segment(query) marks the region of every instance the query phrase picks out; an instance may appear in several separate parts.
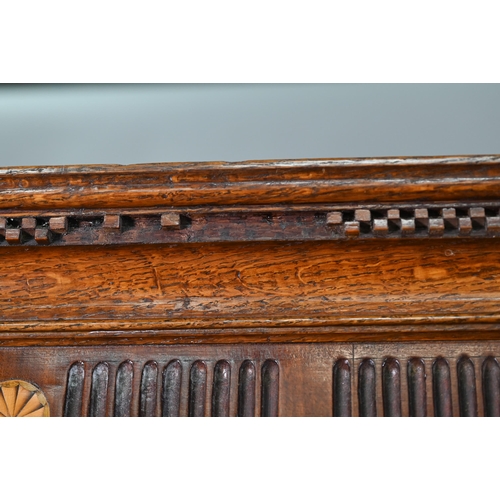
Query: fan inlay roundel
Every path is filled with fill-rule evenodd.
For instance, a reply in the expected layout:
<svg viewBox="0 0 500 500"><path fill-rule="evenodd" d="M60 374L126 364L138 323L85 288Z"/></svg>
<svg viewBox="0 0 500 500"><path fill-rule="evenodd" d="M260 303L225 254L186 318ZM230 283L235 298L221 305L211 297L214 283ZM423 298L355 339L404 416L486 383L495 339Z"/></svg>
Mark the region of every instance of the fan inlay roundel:
<svg viewBox="0 0 500 500"><path fill-rule="evenodd" d="M19 380L10 380L8 381L0 382L0 417L50 417L49 405L42 391L32 384Z"/></svg>

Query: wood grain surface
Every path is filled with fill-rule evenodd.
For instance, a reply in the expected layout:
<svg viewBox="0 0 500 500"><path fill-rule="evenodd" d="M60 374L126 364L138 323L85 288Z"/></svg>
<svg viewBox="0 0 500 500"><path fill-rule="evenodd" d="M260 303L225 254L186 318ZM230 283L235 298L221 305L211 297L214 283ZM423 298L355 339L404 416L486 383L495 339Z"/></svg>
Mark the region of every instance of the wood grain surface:
<svg viewBox="0 0 500 500"><path fill-rule="evenodd" d="M141 342L187 342L286 341L364 340L381 338L499 338L500 248L495 239L428 242L415 241L381 242L322 242L223 244L106 247L2 249L5 264L0 271L2 319L0 345L60 342L74 343Z"/></svg>

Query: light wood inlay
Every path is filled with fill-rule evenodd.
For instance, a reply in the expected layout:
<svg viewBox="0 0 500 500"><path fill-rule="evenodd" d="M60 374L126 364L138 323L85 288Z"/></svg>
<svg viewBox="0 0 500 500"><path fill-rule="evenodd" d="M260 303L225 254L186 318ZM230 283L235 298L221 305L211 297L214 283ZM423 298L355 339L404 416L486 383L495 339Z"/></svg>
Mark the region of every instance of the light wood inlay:
<svg viewBox="0 0 500 500"><path fill-rule="evenodd" d="M41 390L32 384L28 382L20 380L9 380L0 383L0 417L50 417L50 411L49 406L45 397Z"/></svg>

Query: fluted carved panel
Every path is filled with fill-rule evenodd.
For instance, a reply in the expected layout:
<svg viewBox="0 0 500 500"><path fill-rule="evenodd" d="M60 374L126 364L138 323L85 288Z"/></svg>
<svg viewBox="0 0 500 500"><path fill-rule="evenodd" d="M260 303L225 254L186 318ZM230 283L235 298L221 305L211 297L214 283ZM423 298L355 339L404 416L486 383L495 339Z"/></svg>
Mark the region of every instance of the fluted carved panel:
<svg viewBox="0 0 500 500"><path fill-rule="evenodd" d="M183 416L420 416L500 416L500 341L477 341L470 342L371 343L259 344L232 345L124 346L109 348L104 353L100 347L76 348L0 348L0 380L19 379L36 384L45 394L53 416ZM6 414L5 408L0 399L0 413ZM9 401L14 392L7 388Z"/></svg>
<svg viewBox="0 0 500 500"><path fill-rule="evenodd" d="M108 399L113 401L113 416L118 417L136 416L147 417L163 416L174 417L182 415L181 404L183 392L187 392L188 407L186 416L195 417L227 417L232 415L245 416L256 416L256 360L245 360L240 363L222 359L215 362L210 378L211 382L209 387L207 365L212 363L201 360L196 360L190 363L182 363L178 358L167 362L161 370L161 363L151 360L142 365L129 360L124 361L117 366L114 387L109 388L110 362L100 362L86 370L89 362L79 361L72 363L68 370L65 397L64 416L84 416L84 388L87 377L92 378L87 415L93 417L106 416L106 409L109 405ZM260 416L279 416L279 363L272 358L262 362L260 396L261 405ZM138 394L134 395L134 378L140 372L140 384ZM238 383L233 383L231 376L233 364L238 375ZM231 399L231 392L237 392L236 409ZM181 384L184 377L189 378L189 385L185 389ZM133 407L134 396L139 402L138 412ZM208 401L212 402L208 409Z"/></svg>
<svg viewBox="0 0 500 500"><path fill-rule="evenodd" d="M372 356L354 357L353 366L346 359L340 358L334 363L332 391L334 416L349 416L350 412L348 403L357 391L357 416L409 416L418 417L433 416L438 417L467 416L500 416L500 365L497 358L491 354L477 357L464 354L457 356L430 356L428 351L423 356L411 356L411 349L406 350L403 345L398 345L399 356ZM351 381L350 374L354 367L357 367L357 377ZM363 346L358 349L364 353L369 350L370 346ZM384 348L382 343L376 347L390 352L390 348ZM420 349L427 347L420 345Z"/></svg>

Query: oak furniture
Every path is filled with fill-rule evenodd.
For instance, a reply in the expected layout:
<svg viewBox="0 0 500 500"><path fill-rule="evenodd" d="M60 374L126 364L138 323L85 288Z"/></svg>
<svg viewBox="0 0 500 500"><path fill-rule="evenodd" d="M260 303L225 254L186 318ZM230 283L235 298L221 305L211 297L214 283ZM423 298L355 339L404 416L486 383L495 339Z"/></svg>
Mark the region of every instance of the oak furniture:
<svg viewBox="0 0 500 500"><path fill-rule="evenodd" d="M0 416L477 416L500 416L500 164L500 156L335 159L128 165L88 165L0 168Z"/></svg>

